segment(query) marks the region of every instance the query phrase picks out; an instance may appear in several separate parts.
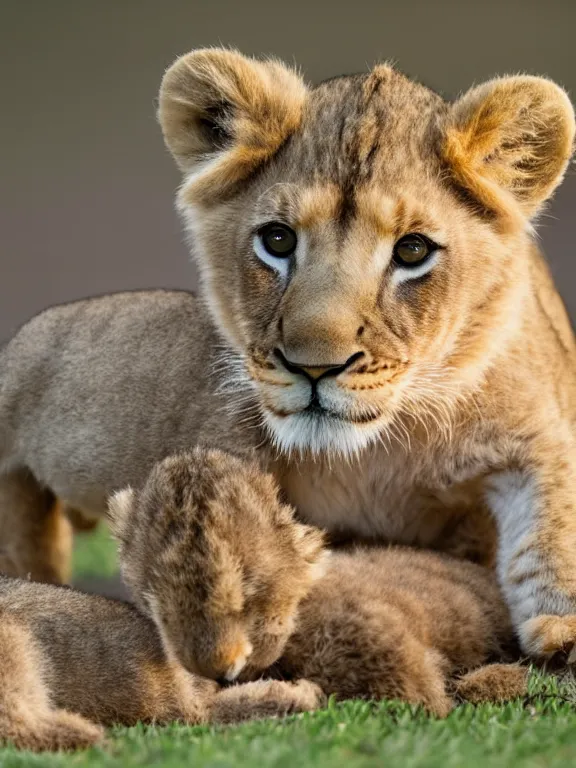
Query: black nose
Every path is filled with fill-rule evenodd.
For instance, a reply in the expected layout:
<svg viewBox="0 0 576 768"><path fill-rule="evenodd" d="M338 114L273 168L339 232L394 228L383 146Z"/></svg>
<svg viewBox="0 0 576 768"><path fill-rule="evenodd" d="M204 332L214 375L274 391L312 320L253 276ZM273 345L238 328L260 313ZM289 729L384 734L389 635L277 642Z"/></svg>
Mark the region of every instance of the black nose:
<svg viewBox="0 0 576 768"><path fill-rule="evenodd" d="M294 363L287 359L280 349L276 348L273 353L286 369L292 373L301 375L313 382L318 381L321 377L337 376L348 368L355 362L363 356L364 352L358 352L350 356L344 363L326 364L319 365L311 364Z"/></svg>

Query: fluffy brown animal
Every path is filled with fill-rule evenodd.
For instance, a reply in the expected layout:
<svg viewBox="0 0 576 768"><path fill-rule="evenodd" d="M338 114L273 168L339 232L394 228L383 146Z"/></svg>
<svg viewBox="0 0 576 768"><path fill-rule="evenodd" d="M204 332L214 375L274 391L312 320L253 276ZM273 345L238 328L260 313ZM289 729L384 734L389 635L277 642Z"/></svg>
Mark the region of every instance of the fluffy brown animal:
<svg viewBox="0 0 576 768"><path fill-rule="evenodd" d="M373 548L327 554L320 531L295 521L292 509L280 501L274 478L228 453L198 451L170 458L155 466L142 491L122 490L110 502L110 519L120 542L120 561L138 607L61 587L0 576L0 740L31 750L80 748L103 740L105 725L144 722L226 723L316 709L327 692L341 698L397 698L422 705L435 715L447 716L457 696L473 701L504 700L525 692L527 671L514 664L484 664L507 654L514 638L508 612L491 573L482 567L436 554L407 549ZM253 680L265 672L295 680ZM240 683L224 689L208 677Z"/></svg>
<svg viewBox="0 0 576 768"><path fill-rule="evenodd" d="M104 726L115 724L133 725L138 722L161 724L174 721L190 724L239 722L244 720L313 710L323 702L323 695L317 686L302 680L292 684L269 679L222 690L218 684L188 672L178 663L167 658L153 622L128 604L78 592L68 588L0 577L0 741L31 750L75 749L95 744L104 738Z"/></svg>
<svg viewBox="0 0 576 768"><path fill-rule="evenodd" d="M573 152L574 111L563 89L544 78L521 76L493 79L450 102L386 65L311 87L282 63L255 61L230 50L197 50L178 59L166 72L160 89L159 116L166 143L184 175L177 199L201 275L201 301L186 293L158 291L114 295L49 309L24 326L0 355L0 549L7 569L41 579L62 579L58 529L50 525L49 498L54 494L83 513L103 514L109 494L127 485L141 486L155 461L197 444L257 455L263 468L273 473L301 520L350 539L369 538L459 552L487 562L494 551L498 577L525 650L535 656L571 648L576 636L576 348L571 327L533 234L536 217L562 179ZM560 634L538 616L565 616ZM461 529L476 545L470 554L462 545Z"/></svg>
<svg viewBox="0 0 576 768"><path fill-rule="evenodd" d="M293 510L278 500L278 489L272 477L223 452L196 450L194 454L171 457L155 467L142 491L122 490L111 500L111 519L120 543L123 574L141 609L154 617L168 655L192 671L216 678L250 680L266 671L294 678L306 677L337 698L397 698L424 705L431 712L444 717L452 708L455 694L504 700L525 691L527 671L515 665L499 664L477 670L488 662L504 658L513 652L514 636L509 614L493 574L482 566L441 555L405 548L378 547L325 553L321 532L293 521ZM474 676L459 677L472 669Z"/></svg>

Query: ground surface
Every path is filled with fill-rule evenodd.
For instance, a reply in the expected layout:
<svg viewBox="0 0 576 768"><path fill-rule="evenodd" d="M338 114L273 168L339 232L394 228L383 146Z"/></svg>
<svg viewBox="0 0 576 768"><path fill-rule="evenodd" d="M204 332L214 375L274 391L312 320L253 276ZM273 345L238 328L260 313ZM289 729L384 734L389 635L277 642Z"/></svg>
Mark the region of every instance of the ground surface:
<svg viewBox="0 0 576 768"><path fill-rule="evenodd" d="M241 727L222 729L177 727L117 729L112 731L107 747L70 755L32 755L8 749L0 750L0 768L67 768L152 766L204 768L256 768L361 768L384 765L388 768L486 768L552 768L576 764L576 698L573 685L533 674L530 698L502 706L460 707L444 721L435 720L410 707L392 703L373 705L361 702L331 706L323 712L295 717L283 722L252 723ZM105 530L78 538L75 562L76 581L84 588L105 592L111 595L122 594L115 579L115 561L112 547Z"/></svg>

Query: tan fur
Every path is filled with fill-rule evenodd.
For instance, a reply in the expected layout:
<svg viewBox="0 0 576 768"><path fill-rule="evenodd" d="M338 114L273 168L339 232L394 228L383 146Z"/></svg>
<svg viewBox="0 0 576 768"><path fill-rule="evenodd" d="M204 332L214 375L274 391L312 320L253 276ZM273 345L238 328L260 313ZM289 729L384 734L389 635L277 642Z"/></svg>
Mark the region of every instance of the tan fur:
<svg viewBox="0 0 576 768"><path fill-rule="evenodd" d="M20 484L20 473L16 473L13 478L7 478L0 490L0 509L3 505L3 492L7 499L16 509L21 505L25 505L29 510L30 514L23 518L19 516L15 523L9 506L4 515L0 517L0 540L10 542L10 548L0 549L0 572L10 575L23 577L50 583L68 583L71 575L71 558L73 539L73 532L71 523L62 504L55 503L53 494L33 484L23 488Z"/></svg>
<svg viewBox="0 0 576 768"><path fill-rule="evenodd" d="M574 138L574 113L563 89L544 78L506 77L478 86L452 103L384 64L365 74L332 79L313 88L279 62L257 62L231 50L197 50L178 59L165 73L160 92L159 117L166 142L183 174L177 201L201 276L201 297L161 291L114 295L50 309L27 324L0 354L0 552L20 575L56 579L48 547L39 547L30 523L46 517L44 487L81 512L102 515L110 493L128 485L140 487L155 462L196 445L213 446L247 457L272 473L301 521L324 529L332 540L375 540L455 552L494 565L517 631L538 615L576 616L576 347L567 315L534 239L535 218L566 173ZM428 271L411 278L392 258L395 243L410 233L422 234L438 245ZM267 263L256 251L261 227L276 220L295 229L299 246L289 261ZM218 666L248 647L232 635Z"/></svg>
<svg viewBox="0 0 576 768"><path fill-rule="evenodd" d="M78 749L102 741L105 726L116 724L131 725L141 722L160 724L175 721L191 724L237 722L249 719L283 715L317 708L323 702L323 694L317 686L302 679L296 684L265 680L249 685L239 685L221 692L217 684L189 673L177 663L167 658L153 623L127 604L59 587L1 577L0 586L0 740L30 750Z"/></svg>
<svg viewBox="0 0 576 768"><path fill-rule="evenodd" d="M508 79L504 78L493 80L472 90L456 104L447 134L445 152L456 178L489 209L509 213L514 201L519 204L524 214L531 215L541 202L551 195L573 152L574 129L571 120L572 107L568 98L555 85L540 78L524 76Z"/></svg>
<svg viewBox="0 0 576 768"><path fill-rule="evenodd" d="M528 672L527 668L516 664L502 664L494 663L470 672L457 679L455 683L455 693L461 698L474 704L486 702L505 702L526 695L527 691L527 682Z"/></svg>
<svg viewBox="0 0 576 768"><path fill-rule="evenodd" d="M60 587L1 577L0 587L0 740L29 750L74 749L102 741L105 725L144 722L226 723L313 710L322 704L326 693L341 698L396 698L422 705L435 715L446 716L455 704L454 695L474 701L504 700L525 692L525 674L513 665L481 666L494 657L504 658L515 651L509 614L489 569L442 555L406 549L376 547L325 553L320 532L296 522L291 508L281 503L274 478L226 453L199 450L170 458L155 467L142 490L121 490L110 500L110 518L120 542L121 567L141 612L130 605ZM198 674L242 682L224 690ZM265 672L296 680L256 680Z"/></svg>
<svg viewBox="0 0 576 768"><path fill-rule="evenodd" d="M281 456L270 464L302 518L335 533L446 548L444 534L465 517L494 515L501 540L495 562L517 627L538 613L576 613L576 514L574 495L576 484L576 350L566 314L532 238L531 221L561 181L573 151L575 128L573 109L563 89L542 78L520 76L490 80L451 104L387 66L378 66L369 75L332 81L305 92L300 126L286 130L286 144L231 196L226 192L198 201L195 191L210 171L210 162L184 178L178 200L201 269L205 294L214 318L232 346L236 387L255 390L256 405ZM286 283L257 263L247 231L272 220L287 222L304 241ZM391 248L402 236L416 231L443 246L424 282L394 282ZM198 57L214 56L214 67L233 66L236 54L195 52L175 63L166 76L167 83ZM324 411L308 415L311 371L325 372L337 364L338 375L324 375L316 382L316 396ZM489 562L496 543L492 533L478 559ZM223 220L237 220L234 238L220 227ZM161 122L171 113L170 96L164 98ZM232 161L235 139L221 149ZM353 455L358 454L358 467L346 467ZM469 545L453 540L455 552ZM467 537L480 539L467 525ZM211 93L204 82L203 99Z"/></svg>
<svg viewBox="0 0 576 768"><path fill-rule="evenodd" d="M180 67L169 71L163 81L159 101L159 115L166 140L170 145L181 168L188 169L203 159L211 149L213 140L225 142L233 137L235 146L232 153L223 153L221 160L204 178L194 193L199 198L221 192L246 176L275 153L287 137L300 123L305 90L300 78L288 71L282 64L272 61L265 63L251 61L232 51L215 50L193 53L182 58Z"/></svg>
<svg viewBox="0 0 576 768"><path fill-rule="evenodd" d="M277 500L277 489L270 476L256 475L254 469L223 453L198 451L173 457L156 466L142 492L122 491L112 500L110 516L122 543L120 553L124 574L141 608L154 616L168 654L190 670L219 678L232 668L234 679L251 680L273 664L272 672L284 678L306 678L318 684L328 694L342 698L397 698L422 705L442 717L454 706L448 683L457 675L516 652L509 614L492 574L483 567L438 554L399 548L372 547L322 553L321 535L291 520L291 511ZM486 691L493 679L494 698L504 697L509 674L519 691L521 673L509 673L506 665L486 674Z"/></svg>
<svg viewBox="0 0 576 768"><path fill-rule="evenodd" d="M123 577L141 610L155 618L168 655L179 660L187 669L212 678L236 677L247 662L263 670L278 658L280 650L293 628L293 618L298 602L305 596L315 575L323 541L320 531L293 522L292 509L278 502L277 487L272 476L263 474L257 466L220 452L197 449L192 453L168 458L153 469L144 487L140 491L124 490L113 496L110 505L111 525L119 541Z"/></svg>
<svg viewBox="0 0 576 768"><path fill-rule="evenodd" d="M505 657L513 646L513 633L508 613L493 577L482 567L435 554L408 549L371 548L347 553L333 553L325 576L315 585L307 599L301 604L296 631L288 643L278 666L285 673L308 677L339 698L395 698L421 704L437 715L444 716L453 708L449 682L459 673L480 667L490 660Z"/></svg>
<svg viewBox="0 0 576 768"><path fill-rule="evenodd" d="M554 616L540 615L526 622L522 628L522 640L530 655L538 659L545 660L550 658L559 651L569 656L570 660L574 662L574 638L576 634L576 616Z"/></svg>

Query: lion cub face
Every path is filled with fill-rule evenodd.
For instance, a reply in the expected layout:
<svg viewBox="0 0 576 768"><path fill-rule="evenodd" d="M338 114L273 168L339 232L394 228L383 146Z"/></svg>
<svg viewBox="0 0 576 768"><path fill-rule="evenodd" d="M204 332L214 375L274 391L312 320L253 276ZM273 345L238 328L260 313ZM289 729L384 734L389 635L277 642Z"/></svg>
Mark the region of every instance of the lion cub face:
<svg viewBox="0 0 576 768"><path fill-rule="evenodd" d="M405 412L444 420L463 390L479 381L514 322L528 284L529 221L561 180L572 151L575 117L564 91L544 78L514 77L490 81L451 103L385 65L365 75L337 78L312 89L281 63L252 61L232 51L200 50L182 57L166 72L161 89L159 115L166 142L185 175L177 201L192 238L206 296L216 322L236 352L227 362L236 383L252 392L274 441L284 450L354 452L383 433Z"/></svg>
<svg viewBox="0 0 576 768"><path fill-rule="evenodd" d="M258 468L220 452L196 449L193 453L170 458L157 465L140 493L127 489L116 494L110 501L111 523L120 544L120 558L123 576L141 610L152 618L159 629L167 654L193 672L215 679L235 680L242 673L244 679L272 664L279 657L294 627L295 611L319 572L323 554L321 532L294 522L291 509L279 503L274 479L261 473Z"/></svg>

